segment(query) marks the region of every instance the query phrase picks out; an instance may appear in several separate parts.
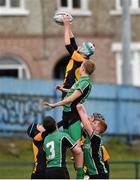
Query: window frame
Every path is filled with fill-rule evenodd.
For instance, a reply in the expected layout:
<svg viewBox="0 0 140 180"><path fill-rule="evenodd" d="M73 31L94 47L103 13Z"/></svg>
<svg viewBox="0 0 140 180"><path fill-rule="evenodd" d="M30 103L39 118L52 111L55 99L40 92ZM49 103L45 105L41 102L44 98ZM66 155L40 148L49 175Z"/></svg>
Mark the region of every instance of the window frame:
<svg viewBox="0 0 140 180"><path fill-rule="evenodd" d="M137 15L138 14L139 16L140 12L140 7L139 0L131 0L130 13L132 15ZM122 13L121 0L116 0L115 3L115 9L110 11L110 15L118 16L116 15L122 15Z"/></svg>
<svg viewBox="0 0 140 180"><path fill-rule="evenodd" d="M132 85L135 86L140 86L140 80L139 82L140 72L140 42L138 43L134 43L133 41L130 46L131 54L133 54L131 62L130 61L132 68ZM117 82L118 84L122 84L122 59L121 55L122 49L122 44L120 43L113 43L112 46L112 50L115 54L116 58L116 64Z"/></svg>
<svg viewBox="0 0 140 180"><path fill-rule="evenodd" d="M63 11L65 12L69 12L74 16L90 16L92 14L88 7L89 0L80 0L81 2L81 8L75 8L75 10L72 6L72 0L67 0L68 2L68 6L66 7L61 7L61 0L57 0L57 12Z"/></svg>
<svg viewBox="0 0 140 180"><path fill-rule="evenodd" d="M26 8L26 0L18 0L21 2L19 4L21 5L18 7L11 7L10 5L10 1L12 0L4 0L6 1L6 5L4 6L0 6L0 16L25 16L29 14L29 12Z"/></svg>
<svg viewBox="0 0 140 180"><path fill-rule="evenodd" d="M139 0L131 0L131 4L130 9L140 9L139 2ZM121 4L121 0L116 0L116 9L122 9Z"/></svg>
<svg viewBox="0 0 140 180"><path fill-rule="evenodd" d="M6 57L0 57L0 70L5 70L3 69L9 70L13 70L11 69L17 70L18 74L17 72L18 76L17 79L30 79L31 77L29 70L26 64L22 61L15 57L10 57L4 56ZM11 64L10 61L8 61L6 64L6 60L9 60L11 59L12 60ZM2 61L5 60L5 63L1 63L1 59ZM24 74L25 72L25 76Z"/></svg>

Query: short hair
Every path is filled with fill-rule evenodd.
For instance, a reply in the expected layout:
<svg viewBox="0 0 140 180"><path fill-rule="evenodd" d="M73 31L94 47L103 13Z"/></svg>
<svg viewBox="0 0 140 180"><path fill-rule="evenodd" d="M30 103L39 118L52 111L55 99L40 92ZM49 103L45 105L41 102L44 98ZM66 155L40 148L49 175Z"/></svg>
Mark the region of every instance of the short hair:
<svg viewBox="0 0 140 180"><path fill-rule="evenodd" d="M88 59L90 60L86 60L82 63L86 73L89 75L90 75L95 71L96 67L94 62L92 61L94 60Z"/></svg>
<svg viewBox="0 0 140 180"><path fill-rule="evenodd" d="M93 113L94 119L102 119L100 120L106 121L104 116L100 113Z"/></svg>
<svg viewBox="0 0 140 180"><path fill-rule="evenodd" d="M102 134L106 131L107 127L107 125L105 121L100 119L95 119L95 121L98 121L100 126L100 134Z"/></svg>
<svg viewBox="0 0 140 180"><path fill-rule="evenodd" d="M56 123L54 119L50 116L46 116L43 121L43 127L44 127L48 134L54 132L56 129Z"/></svg>
<svg viewBox="0 0 140 180"><path fill-rule="evenodd" d="M93 113L94 119L95 121L99 121L100 128L100 132L101 134L105 132L107 128L106 120L105 120L104 116L100 113Z"/></svg>

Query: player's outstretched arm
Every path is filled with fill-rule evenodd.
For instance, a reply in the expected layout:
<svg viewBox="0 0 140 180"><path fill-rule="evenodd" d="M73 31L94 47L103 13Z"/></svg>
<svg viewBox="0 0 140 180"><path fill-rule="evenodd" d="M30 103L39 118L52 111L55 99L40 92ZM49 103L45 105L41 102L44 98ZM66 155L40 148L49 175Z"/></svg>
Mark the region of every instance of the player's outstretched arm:
<svg viewBox="0 0 140 180"><path fill-rule="evenodd" d="M62 106L68 103L70 103L77 99L78 98L82 95L82 92L79 90L75 90L73 94L70 96L58 102L54 103L50 103L46 101L43 102L44 108L48 106L52 108L59 107L57 106Z"/></svg>
<svg viewBox="0 0 140 180"><path fill-rule="evenodd" d="M65 15L63 16L64 30L64 39L66 47L68 45L70 45L70 21L69 16Z"/></svg>
<svg viewBox="0 0 140 180"><path fill-rule="evenodd" d="M75 40L74 35L71 29L70 22L70 17L66 15L64 15L62 21L63 19L64 27L64 39L66 48L71 55L72 55L75 49L76 51L78 47Z"/></svg>
<svg viewBox="0 0 140 180"><path fill-rule="evenodd" d="M57 90L64 92L67 92L65 93L69 92L69 89L67 89L60 85L58 85L54 88Z"/></svg>
<svg viewBox="0 0 140 180"><path fill-rule="evenodd" d="M73 50L77 50L78 48L74 35L71 29L71 25L69 31L70 40L70 43L73 49ZM68 51L68 46L67 49Z"/></svg>
<svg viewBox="0 0 140 180"><path fill-rule="evenodd" d="M87 133L88 131L89 136L91 136L93 132L93 130L90 123L88 119L88 116L84 107L82 104L78 103L77 106L76 106L81 119L84 129L86 129Z"/></svg>

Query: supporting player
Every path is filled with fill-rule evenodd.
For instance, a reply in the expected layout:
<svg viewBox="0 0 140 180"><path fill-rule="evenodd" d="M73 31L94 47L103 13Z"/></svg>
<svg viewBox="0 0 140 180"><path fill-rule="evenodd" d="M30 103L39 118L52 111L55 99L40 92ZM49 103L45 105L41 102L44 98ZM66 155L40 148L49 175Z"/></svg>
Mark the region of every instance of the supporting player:
<svg viewBox="0 0 140 180"><path fill-rule="evenodd" d="M33 123L28 127L27 132L27 134L32 138L33 142L32 146L33 148L34 160L34 167L31 175L31 179L45 179L45 174L46 162L46 158L45 151L43 149L43 140L47 135L47 133L43 127L44 126L34 123Z"/></svg>
<svg viewBox="0 0 140 180"><path fill-rule="evenodd" d="M74 157L76 168L77 174L76 178L78 179L82 179L83 177L83 153L81 149L76 143L67 133L58 131L55 120L50 116L49 116L45 118L43 122L43 126L46 130L48 132L48 136L45 138L44 143L44 148L46 153L47 159L47 167L45 173L45 178L48 179L68 179L70 178L69 175L66 165L66 151L68 147L72 152Z"/></svg>
<svg viewBox="0 0 140 180"><path fill-rule="evenodd" d="M108 171L105 165L104 158L103 160L102 145L103 145L102 142L101 134L103 134L107 128L107 124L105 123L104 119L99 118L98 116L95 118L88 117L84 107L82 104L78 104L77 107L78 112L81 118L82 123L85 130L85 134L86 138L83 145L84 159L84 165L86 165L87 169L87 174L90 178L91 179L108 179Z"/></svg>

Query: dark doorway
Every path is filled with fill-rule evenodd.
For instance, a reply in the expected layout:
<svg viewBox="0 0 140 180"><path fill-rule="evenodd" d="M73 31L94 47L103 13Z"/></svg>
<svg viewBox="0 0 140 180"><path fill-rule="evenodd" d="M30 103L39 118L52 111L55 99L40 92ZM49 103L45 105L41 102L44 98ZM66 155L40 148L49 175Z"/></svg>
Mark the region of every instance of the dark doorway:
<svg viewBox="0 0 140 180"><path fill-rule="evenodd" d="M11 77L18 78L18 70L16 69L10 69L12 70L8 69L3 69L5 70L0 70L0 77Z"/></svg>
<svg viewBox="0 0 140 180"><path fill-rule="evenodd" d="M70 55L69 55L65 57L60 60L56 65L54 69L54 79L58 79L63 80L64 79L65 71L65 70L70 58Z"/></svg>

